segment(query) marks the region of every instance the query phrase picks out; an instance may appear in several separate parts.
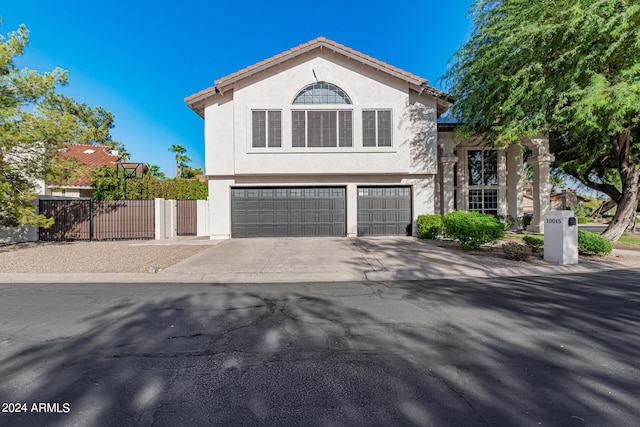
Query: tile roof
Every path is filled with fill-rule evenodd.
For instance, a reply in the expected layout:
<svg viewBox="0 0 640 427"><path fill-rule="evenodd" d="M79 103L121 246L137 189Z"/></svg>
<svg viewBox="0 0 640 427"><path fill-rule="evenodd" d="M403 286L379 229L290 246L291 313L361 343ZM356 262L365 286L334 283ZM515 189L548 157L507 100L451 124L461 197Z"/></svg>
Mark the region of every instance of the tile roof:
<svg viewBox="0 0 640 427"><path fill-rule="evenodd" d="M70 186L91 187L92 183L92 174L95 169L102 166L113 166L121 160L121 155L112 153L112 147L108 146L85 144L67 144L58 152L58 156L64 160L72 160L83 164L83 170L81 175L72 181L61 183L49 183Z"/></svg>
<svg viewBox="0 0 640 427"><path fill-rule="evenodd" d="M300 45L221 78L215 81L215 86L210 87L185 98L185 103L190 104L196 101L202 97L216 92L227 83L233 82L250 74L261 70L273 64L281 62L318 47L324 46L328 47L337 52L344 54L353 58L363 60L373 66L387 72L410 81L422 87L432 95L444 99L449 102L453 102L452 96L427 85L428 80L388 64L384 62L335 42L324 37L319 37L315 39Z"/></svg>

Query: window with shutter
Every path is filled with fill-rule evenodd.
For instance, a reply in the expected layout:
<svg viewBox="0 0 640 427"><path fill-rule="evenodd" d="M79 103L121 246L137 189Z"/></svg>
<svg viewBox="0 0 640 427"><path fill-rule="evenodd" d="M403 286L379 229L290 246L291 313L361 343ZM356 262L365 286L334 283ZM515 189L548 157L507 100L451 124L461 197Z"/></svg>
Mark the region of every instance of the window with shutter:
<svg viewBox="0 0 640 427"><path fill-rule="evenodd" d="M363 137L363 147L392 147L392 119L390 110L363 110L362 115Z"/></svg>
<svg viewBox="0 0 640 427"><path fill-rule="evenodd" d="M255 148L276 147L281 147L281 111L275 110L254 110L252 113L252 147Z"/></svg>

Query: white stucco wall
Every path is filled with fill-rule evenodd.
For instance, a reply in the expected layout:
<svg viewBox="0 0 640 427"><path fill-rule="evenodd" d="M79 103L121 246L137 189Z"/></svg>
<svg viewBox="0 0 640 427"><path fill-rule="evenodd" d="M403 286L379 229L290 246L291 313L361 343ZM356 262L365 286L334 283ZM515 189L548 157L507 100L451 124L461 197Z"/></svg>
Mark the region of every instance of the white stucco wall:
<svg viewBox="0 0 640 427"><path fill-rule="evenodd" d="M411 92L406 82L330 51L324 51L322 58L307 54L236 83L233 89L209 98L205 111L206 171L208 176L279 174L342 174L346 173L365 174L433 174L437 171L436 156L437 137L436 122L436 101L432 97ZM299 91L308 85L316 82L315 75L323 75L326 81L340 87L348 94L354 104L347 107L353 111L353 148L293 148L291 141L291 110L296 109L335 109L335 107L319 105L293 106L292 102ZM282 147L251 148L251 111L255 109L281 110L282 114ZM363 109L392 109L393 147L362 147L362 113Z"/></svg>
<svg viewBox="0 0 640 427"><path fill-rule="evenodd" d="M231 205L230 188L236 186L326 186L337 185L346 187L346 231L348 236L357 236L357 186L380 186L410 185L413 190L412 208L415 233L415 220L419 214L431 214L435 212L435 177L438 170L437 155L437 103L435 97L412 90L406 81L329 50L315 50L238 81L205 100L205 167L209 182L209 230L212 239L231 237ZM296 110L347 109L352 111L353 147L298 148L292 146L291 111ZM282 137L281 147L253 148L251 131L252 110L281 110ZM362 142L362 110L392 110L392 147L363 147ZM352 101L352 105L337 106L315 105L291 105L300 90L318 81L332 83L345 91Z"/></svg>

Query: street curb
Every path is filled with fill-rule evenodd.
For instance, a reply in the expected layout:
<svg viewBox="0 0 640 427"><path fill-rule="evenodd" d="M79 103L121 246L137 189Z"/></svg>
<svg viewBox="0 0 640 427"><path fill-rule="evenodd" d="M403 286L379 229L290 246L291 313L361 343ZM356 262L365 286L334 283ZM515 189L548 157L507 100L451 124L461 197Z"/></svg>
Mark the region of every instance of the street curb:
<svg viewBox="0 0 640 427"><path fill-rule="evenodd" d="M483 269L465 269L468 271L454 271L454 267L450 270L414 270L408 269L360 271L347 274L317 273L301 273L295 274L283 273L178 273L161 271L157 273L95 273L85 274L77 273L37 274L21 273L3 274L0 278L0 284L17 284L36 283L40 284L59 283L162 283L209 283L213 284L232 283L301 283L372 281L403 281L426 280L477 279L519 277L530 277L575 274L585 274L619 270L640 271L640 267L632 267L617 265L576 265L564 266L551 266Z"/></svg>

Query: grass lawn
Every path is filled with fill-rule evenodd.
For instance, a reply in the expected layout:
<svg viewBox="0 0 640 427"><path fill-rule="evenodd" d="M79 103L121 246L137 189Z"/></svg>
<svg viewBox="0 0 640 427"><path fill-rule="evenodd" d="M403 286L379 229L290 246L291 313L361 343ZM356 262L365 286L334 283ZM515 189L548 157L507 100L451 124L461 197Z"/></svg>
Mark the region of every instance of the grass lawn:
<svg viewBox="0 0 640 427"><path fill-rule="evenodd" d="M619 249L640 250L640 234L633 234L628 232L623 234L618 241L613 243L613 248Z"/></svg>
<svg viewBox="0 0 640 427"><path fill-rule="evenodd" d="M640 250L640 234L625 233L617 242L613 242L613 248L619 249L636 250ZM527 235L534 236L542 238L545 237L541 234L506 234L503 240L511 241L522 242L523 236Z"/></svg>
<svg viewBox="0 0 640 427"><path fill-rule="evenodd" d="M513 234L509 233L504 236L503 240L519 242L522 242L523 237L526 236L531 236L538 237L543 239L545 235L541 234Z"/></svg>

